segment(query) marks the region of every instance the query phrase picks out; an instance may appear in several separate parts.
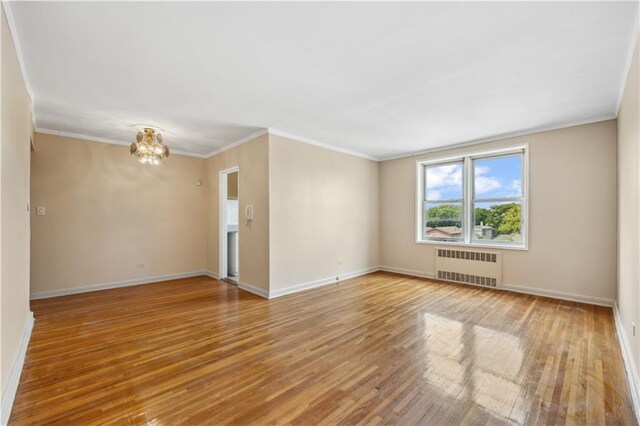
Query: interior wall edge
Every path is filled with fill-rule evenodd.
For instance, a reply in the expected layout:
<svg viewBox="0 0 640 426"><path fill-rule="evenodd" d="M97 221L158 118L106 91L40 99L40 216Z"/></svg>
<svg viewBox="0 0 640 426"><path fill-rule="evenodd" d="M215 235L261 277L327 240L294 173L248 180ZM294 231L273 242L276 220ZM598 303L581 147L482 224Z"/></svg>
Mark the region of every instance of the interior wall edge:
<svg viewBox="0 0 640 426"><path fill-rule="evenodd" d="M2 178L2 207L0 215L2 219L2 237L1 286L2 338L0 361L0 375L2 392L0 396L0 422L5 425L11 411L23 366L32 327L33 315L29 306L29 240L30 236L28 208L29 204L29 177L30 139L33 135L33 98L27 77L24 71L24 65L9 3L3 1L0 8L1 71L2 77L1 92L2 150Z"/></svg>
<svg viewBox="0 0 640 426"><path fill-rule="evenodd" d="M626 373L634 379L629 378L632 396L640 398L638 375L640 368L640 344L635 328L640 320L640 292L638 285L640 274L638 263L640 248L640 224L639 219L640 205L639 201L640 187L639 173L640 153L640 38L636 35L633 57L623 86L624 90L617 121L617 248L616 327L625 360Z"/></svg>
<svg viewBox="0 0 640 426"><path fill-rule="evenodd" d="M222 147L208 153L202 155L202 158L208 159L240 146L268 133L268 129L262 129L238 140L230 143Z"/></svg>
<svg viewBox="0 0 640 426"><path fill-rule="evenodd" d="M213 271L207 270L206 272L205 270L205 275L210 277L211 278L215 279L219 279L219 273Z"/></svg>
<svg viewBox="0 0 640 426"><path fill-rule="evenodd" d="M266 299L269 299L269 291L261 288L259 288L250 284L242 282L238 282L238 288L254 294L262 297Z"/></svg>

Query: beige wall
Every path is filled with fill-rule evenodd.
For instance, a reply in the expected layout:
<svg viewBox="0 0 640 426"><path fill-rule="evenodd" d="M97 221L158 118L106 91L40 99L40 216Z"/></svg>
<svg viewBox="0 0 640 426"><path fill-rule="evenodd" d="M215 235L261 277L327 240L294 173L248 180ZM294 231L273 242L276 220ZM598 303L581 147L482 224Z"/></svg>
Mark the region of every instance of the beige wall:
<svg viewBox="0 0 640 426"><path fill-rule="evenodd" d="M31 115L31 104L18 62L16 52L3 9L2 8L1 26L1 138L0 160L1 210L0 216L1 250L0 272L1 328L1 366L0 371L2 388L4 392L11 366L16 356L25 326L30 316L29 303L29 215L26 208L29 200L29 170L30 138L32 134Z"/></svg>
<svg viewBox="0 0 640 426"><path fill-rule="evenodd" d="M503 250L503 282L510 285L521 286L538 291L581 295L614 300L616 291L616 121L609 121L507 139L472 147L473 151L529 143L530 182L529 191L529 251ZM380 245L381 265L429 274L434 273L433 256L433 245L415 244L415 162L420 159L444 157L470 150L459 148L416 157L385 161L380 164Z"/></svg>
<svg viewBox="0 0 640 426"><path fill-rule="evenodd" d="M639 291L640 279L640 129L639 121L640 111L639 105L640 91L639 42L636 47L632 63L626 84L618 119L618 220L619 224L618 235L618 293L617 298L623 331L630 346L636 369L640 369L640 349L638 341L638 335L632 336L632 321L640 328L640 295Z"/></svg>
<svg viewBox="0 0 640 426"><path fill-rule="evenodd" d="M197 186L197 180L205 180L205 163L203 159L176 155L169 157L164 165L157 167L143 166L130 156L128 147L37 133L37 146L32 156L32 246L31 293L40 293L143 278L206 270L206 241L204 237L206 226L205 186ZM46 207L46 216L35 216L37 206Z"/></svg>
<svg viewBox="0 0 640 426"><path fill-rule="evenodd" d="M271 291L337 276L378 266L378 163L270 134L269 167L270 193L270 219Z"/></svg>
<svg viewBox="0 0 640 426"><path fill-rule="evenodd" d="M263 135L249 142L216 155L206 160L208 194L207 199L208 212L207 217L208 247L207 268L214 273L219 274L219 172L236 166L240 167L239 176L239 276L240 282L268 291L269 287L269 148L268 135ZM246 205L254 205L254 221L248 222L243 218Z"/></svg>

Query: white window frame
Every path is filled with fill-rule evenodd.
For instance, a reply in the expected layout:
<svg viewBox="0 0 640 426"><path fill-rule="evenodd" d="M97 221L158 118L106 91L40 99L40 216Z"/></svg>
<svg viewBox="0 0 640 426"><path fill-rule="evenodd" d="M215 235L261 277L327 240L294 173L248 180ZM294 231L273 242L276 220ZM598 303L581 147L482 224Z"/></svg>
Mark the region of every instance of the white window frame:
<svg viewBox="0 0 640 426"><path fill-rule="evenodd" d="M528 144L505 148L475 152L453 156L421 160L416 160L416 181L415 240L416 244L446 245L457 246L495 248L513 250L528 250L529 234L529 216L528 212L529 200L529 167ZM521 227L522 243L499 243L489 240L485 242L480 240L473 240L473 209L474 201L492 201L492 199L486 199L474 200L474 189L473 160L512 155L522 154L522 197L514 197L515 201L521 201L522 226ZM463 241L448 241L425 239L423 235L425 191L425 166L430 166L455 162L463 161ZM499 201L508 201L506 197L500 197Z"/></svg>

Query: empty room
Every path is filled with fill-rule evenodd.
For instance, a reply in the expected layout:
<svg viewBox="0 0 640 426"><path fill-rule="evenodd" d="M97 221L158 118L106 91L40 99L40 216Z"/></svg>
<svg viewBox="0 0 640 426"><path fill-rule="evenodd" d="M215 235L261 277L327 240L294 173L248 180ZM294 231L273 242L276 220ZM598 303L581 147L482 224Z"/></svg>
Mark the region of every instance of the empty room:
<svg viewBox="0 0 640 426"><path fill-rule="evenodd" d="M0 339L1 425L463 425L637 425L640 414L640 18L638 1L542 2L117 2L1 1L0 99Z"/></svg>

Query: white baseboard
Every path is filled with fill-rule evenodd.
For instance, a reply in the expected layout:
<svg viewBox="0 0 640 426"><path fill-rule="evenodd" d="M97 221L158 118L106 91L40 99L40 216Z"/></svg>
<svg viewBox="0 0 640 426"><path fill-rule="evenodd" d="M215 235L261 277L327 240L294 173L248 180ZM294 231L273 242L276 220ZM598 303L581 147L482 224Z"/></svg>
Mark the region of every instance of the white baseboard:
<svg viewBox="0 0 640 426"><path fill-rule="evenodd" d="M589 304L594 305L610 307L614 306L614 300L600 297L590 296L544 289L523 286L504 283L503 284L502 288L509 291L526 294L547 297L557 299Z"/></svg>
<svg viewBox="0 0 640 426"><path fill-rule="evenodd" d="M402 274L420 277L425 278L430 278L430 279L434 278L434 273L420 271L412 270L381 265L379 266L379 270L388 272L392 272Z"/></svg>
<svg viewBox="0 0 640 426"><path fill-rule="evenodd" d="M628 387L631 395L633 408L637 419L640 419L640 394L638 374L632 354L631 347L626 337L622 324L622 320L617 303L614 303L613 310L617 337L621 348L627 381Z"/></svg>
<svg viewBox="0 0 640 426"><path fill-rule="evenodd" d="M433 279L435 275L430 272L420 271L381 265L339 275L338 281L334 277L330 277L302 283L273 291L269 291L244 283L239 283L240 288L266 298L274 298L330 284L381 270L391 272L424 278ZM31 294L31 299L40 299L107 289L131 286L204 275L219 280L219 276L216 272L205 270L198 270L189 272L165 275L107 283ZM556 291L503 283L503 289L515 292L577 302L610 307L614 307L614 300L605 298L568 293Z"/></svg>
<svg viewBox="0 0 640 426"><path fill-rule="evenodd" d="M240 282L238 285L239 288L267 299L269 298L269 293L268 291L254 286L249 284Z"/></svg>
<svg viewBox="0 0 640 426"><path fill-rule="evenodd" d="M204 270L195 271L180 273L157 276L119 281L73 288L67 289L55 290L46 292L32 293L31 295L31 299L41 299L73 294L89 292L108 289L131 286L145 284L183 278L205 275L208 275L208 271Z"/></svg>
<svg viewBox="0 0 640 426"><path fill-rule="evenodd" d="M552 298L557 299L584 303L601 306L613 307L614 303L613 299L604 298L557 291L524 286L503 283L502 288L504 290L525 294ZM391 272L408 275L431 279L434 279L434 274L429 272L411 270L382 265L378 268L383 271Z"/></svg>
<svg viewBox="0 0 640 426"><path fill-rule="evenodd" d="M23 331L16 355L11 365L10 373L5 386L2 390L1 398L0 417L0 425L7 425L11 412L13 404L17 391L22 371L24 364L34 322L33 312L30 312L25 325Z"/></svg>
<svg viewBox="0 0 640 426"><path fill-rule="evenodd" d="M339 275L337 281L335 276L302 283L276 290L270 291L268 295L270 299L315 288L339 282L348 279L353 278L375 272L381 269L377 266L376 266Z"/></svg>
<svg viewBox="0 0 640 426"><path fill-rule="evenodd" d="M204 273L204 275L208 276L214 279L219 279L219 274L215 272L206 270Z"/></svg>

